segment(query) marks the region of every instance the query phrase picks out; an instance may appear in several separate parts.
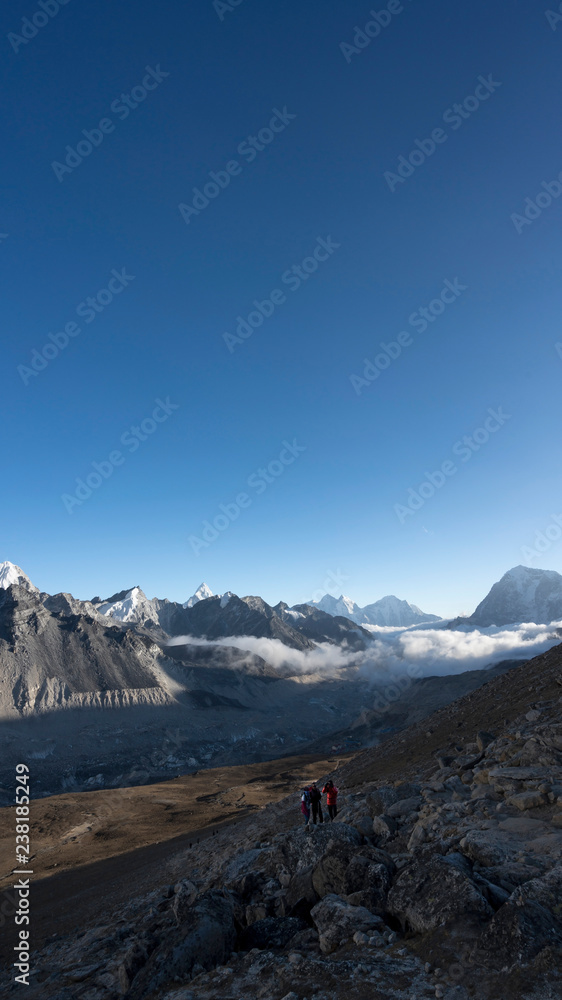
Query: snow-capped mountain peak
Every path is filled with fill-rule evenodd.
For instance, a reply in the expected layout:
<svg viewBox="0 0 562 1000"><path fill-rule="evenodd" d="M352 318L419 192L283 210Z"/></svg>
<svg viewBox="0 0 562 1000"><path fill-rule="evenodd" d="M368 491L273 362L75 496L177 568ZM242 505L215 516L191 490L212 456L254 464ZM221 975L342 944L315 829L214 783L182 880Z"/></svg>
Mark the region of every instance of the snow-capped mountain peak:
<svg viewBox="0 0 562 1000"><path fill-rule="evenodd" d="M183 605L184 608L190 608L201 601L209 598L215 596L212 591L204 581L191 597Z"/></svg>
<svg viewBox="0 0 562 1000"><path fill-rule="evenodd" d="M483 626L511 624L517 622L547 623L562 619L562 576L554 571L519 565L507 571L504 575L493 587L468 620L470 623Z"/></svg>
<svg viewBox="0 0 562 1000"><path fill-rule="evenodd" d="M153 606L141 589L137 586L127 591L123 591L114 595L106 601L96 605L96 609L102 614L122 622L137 623L153 617Z"/></svg>
<svg viewBox="0 0 562 1000"><path fill-rule="evenodd" d="M0 588L6 589L12 585L20 586L32 592L38 592L38 589L20 567L8 561L0 562Z"/></svg>
<svg viewBox="0 0 562 1000"><path fill-rule="evenodd" d="M406 627L415 624L439 620L439 616L425 614L417 606L399 599L392 595L387 596L374 603L361 608L350 598L342 595L337 599L327 593L319 602L314 602L314 606L330 615L346 617L362 625Z"/></svg>
<svg viewBox="0 0 562 1000"><path fill-rule="evenodd" d="M334 616L352 617L361 611L358 605L349 597L342 595L337 599L328 593L322 599L314 604L318 609Z"/></svg>

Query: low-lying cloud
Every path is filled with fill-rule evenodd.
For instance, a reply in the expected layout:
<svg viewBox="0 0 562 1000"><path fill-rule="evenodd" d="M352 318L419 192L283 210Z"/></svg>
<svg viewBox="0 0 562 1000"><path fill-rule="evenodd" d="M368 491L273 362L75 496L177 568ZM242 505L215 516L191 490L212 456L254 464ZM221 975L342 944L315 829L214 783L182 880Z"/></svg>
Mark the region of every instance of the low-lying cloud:
<svg viewBox="0 0 562 1000"><path fill-rule="evenodd" d="M362 671L375 681L405 674L418 677L451 675L492 666L506 659L529 659L560 643L562 635L555 632L562 627L562 622L554 622L549 625L523 624L458 631L443 629L379 629L374 635L375 643L366 656Z"/></svg>
<svg viewBox="0 0 562 1000"><path fill-rule="evenodd" d="M248 636L229 636L210 641L190 636L175 637L169 645L195 645L233 647L260 656L282 676L302 677L310 681L341 676L352 668L364 679L376 684L404 675L411 677L444 676L487 667L507 659L530 659L562 641L562 621L544 625L531 623L457 631L443 629L417 628L413 629L383 628L373 630L373 640L365 651L356 652L328 643L321 643L313 650L293 650L276 639Z"/></svg>
<svg viewBox="0 0 562 1000"><path fill-rule="evenodd" d="M283 676L299 676L318 675L323 678L334 675L347 668L361 665L363 654L353 654L344 648L328 643L320 643L315 650L296 650L289 647L280 640L265 637L239 636L224 637L213 640L207 640L187 635L173 638L168 645L194 645L232 647L258 655Z"/></svg>

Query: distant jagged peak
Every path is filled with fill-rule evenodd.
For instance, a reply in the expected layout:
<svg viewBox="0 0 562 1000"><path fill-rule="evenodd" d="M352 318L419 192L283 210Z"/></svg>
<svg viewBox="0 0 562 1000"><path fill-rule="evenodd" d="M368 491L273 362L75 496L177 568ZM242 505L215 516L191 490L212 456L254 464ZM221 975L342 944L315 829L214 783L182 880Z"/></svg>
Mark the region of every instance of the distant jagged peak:
<svg viewBox="0 0 562 1000"><path fill-rule="evenodd" d="M544 570L539 568L526 566L520 564L507 571L502 578L502 580L509 580L517 584L525 584L531 580L538 580L542 578L549 578L552 580L562 580L560 574L553 570Z"/></svg>
<svg viewBox="0 0 562 1000"><path fill-rule="evenodd" d="M184 608L190 608L201 601L215 596L213 592L207 584L203 582L191 597L183 605Z"/></svg>
<svg viewBox="0 0 562 1000"><path fill-rule="evenodd" d="M23 587L31 592L39 592L37 587L33 584L29 578L19 566L9 561L0 562L0 588L5 589L13 585Z"/></svg>
<svg viewBox="0 0 562 1000"><path fill-rule="evenodd" d="M354 615L358 614L361 610L357 604L350 598L342 594L338 599L329 594L326 594L319 602L313 602L318 609L334 616L352 617Z"/></svg>
<svg viewBox="0 0 562 1000"><path fill-rule="evenodd" d="M148 619L152 619L154 615L154 607L140 588L136 586L127 591L121 591L96 606L97 611L104 615L123 622L132 623L141 623Z"/></svg>
<svg viewBox="0 0 562 1000"><path fill-rule="evenodd" d="M350 598L342 595L338 599L327 593L319 602L314 602L314 606L330 615L346 617L361 625L366 624L381 626L405 627L426 622L439 621L439 616L425 613L417 606L400 599L393 595L388 595L373 603L361 608Z"/></svg>
<svg viewBox="0 0 562 1000"><path fill-rule="evenodd" d="M555 571L519 565L509 570L496 582L468 620L469 624L483 626L502 625L530 622L537 624L548 624L562 619L562 576Z"/></svg>

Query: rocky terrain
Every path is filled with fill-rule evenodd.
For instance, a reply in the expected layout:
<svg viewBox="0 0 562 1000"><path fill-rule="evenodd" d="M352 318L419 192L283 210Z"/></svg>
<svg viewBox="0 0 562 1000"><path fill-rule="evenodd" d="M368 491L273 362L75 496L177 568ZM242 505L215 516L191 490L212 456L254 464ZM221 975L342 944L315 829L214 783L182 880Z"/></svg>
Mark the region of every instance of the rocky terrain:
<svg viewBox="0 0 562 1000"><path fill-rule="evenodd" d="M341 791L342 809L336 821L305 830L298 811L298 790L238 824L171 857L159 884L148 893L126 894L96 926L82 927L78 934L56 937L34 957L36 973L26 995L61 1000L250 1000L265 997L275 1000L383 1000L468 1000L473 997L489 1000L556 1000L562 987L562 671L562 646L502 675L340 767L332 774ZM12 994L6 977L5 996Z"/></svg>

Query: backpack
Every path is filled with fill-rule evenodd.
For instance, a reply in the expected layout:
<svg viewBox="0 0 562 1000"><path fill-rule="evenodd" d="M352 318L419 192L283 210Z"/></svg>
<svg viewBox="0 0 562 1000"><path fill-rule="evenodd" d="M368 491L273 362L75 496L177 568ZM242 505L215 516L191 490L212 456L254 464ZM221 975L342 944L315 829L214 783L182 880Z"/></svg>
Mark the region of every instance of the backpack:
<svg viewBox="0 0 562 1000"><path fill-rule="evenodd" d="M309 790L305 789L302 794L302 796L301 801L308 807L309 807L311 803L311 799Z"/></svg>

